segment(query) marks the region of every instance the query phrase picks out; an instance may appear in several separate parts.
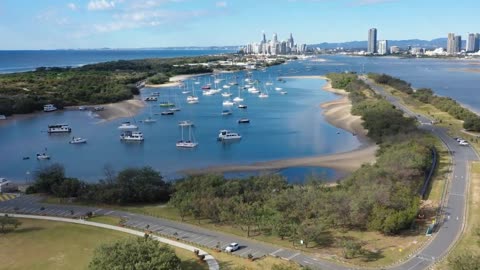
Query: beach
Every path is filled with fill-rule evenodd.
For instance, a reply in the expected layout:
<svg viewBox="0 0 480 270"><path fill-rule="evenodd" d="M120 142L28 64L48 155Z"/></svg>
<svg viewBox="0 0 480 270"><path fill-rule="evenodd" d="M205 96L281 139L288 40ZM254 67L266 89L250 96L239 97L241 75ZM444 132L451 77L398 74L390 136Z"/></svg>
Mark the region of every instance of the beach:
<svg viewBox="0 0 480 270"><path fill-rule="evenodd" d="M161 84L145 84L145 87L150 88L167 88L179 86L183 83L181 82L190 78L206 75L210 74L212 73L202 73L200 74L196 74L180 75L174 76L169 78L169 82Z"/></svg>
<svg viewBox="0 0 480 270"><path fill-rule="evenodd" d="M96 111L95 114L104 121L109 121L121 118L130 117L135 115L147 104L138 97L136 98L115 103L106 104L102 105L105 109L102 111Z"/></svg>
<svg viewBox="0 0 480 270"><path fill-rule="evenodd" d="M352 105L347 95L347 91L332 88L330 81L325 76L290 76L281 78L300 79L316 79L327 80L327 84L321 89L340 95L339 99L320 104L326 120L332 125L350 132L356 136L362 144L360 148L350 151L334 154L317 156L276 160L243 165L229 165L215 166L199 169L193 169L181 171L182 174L193 175L209 173L227 173L236 172L277 170L292 167L324 167L338 170L346 172L352 172L356 170L366 163L374 163L378 146L374 143L366 136L368 131L363 128L361 118L350 113Z"/></svg>

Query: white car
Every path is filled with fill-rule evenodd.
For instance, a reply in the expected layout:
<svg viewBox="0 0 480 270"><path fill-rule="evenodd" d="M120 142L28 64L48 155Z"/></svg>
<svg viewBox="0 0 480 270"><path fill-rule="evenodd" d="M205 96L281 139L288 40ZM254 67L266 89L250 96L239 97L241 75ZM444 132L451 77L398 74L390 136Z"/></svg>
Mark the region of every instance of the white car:
<svg viewBox="0 0 480 270"><path fill-rule="evenodd" d="M466 140L461 140L460 142L459 140L459 145L464 146L468 146L469 145L468 142L464 141Z"/></svg>
<svg viewBox="0 0 480 270"><path fill-rule="evenodd" d="M232 243L228 245L225 249L226 252L233 252L239 249L239 244L237 243Z"/></svg>

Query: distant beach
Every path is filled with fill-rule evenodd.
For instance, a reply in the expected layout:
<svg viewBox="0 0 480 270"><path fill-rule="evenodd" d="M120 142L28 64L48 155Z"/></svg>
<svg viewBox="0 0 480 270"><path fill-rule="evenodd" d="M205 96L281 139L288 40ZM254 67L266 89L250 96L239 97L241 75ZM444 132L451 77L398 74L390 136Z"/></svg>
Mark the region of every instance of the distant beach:
<svg viewBox="0 0 480 270"><path fill-rule="evenodd" d="M286 159L255 163L246 165L232 165L212 166L207 168L183 170L181 173L192 175L210 173L226 173L252 171L260 171L275 170L293 167L324 167L348 172L352 172L356 170L366 163L374 163L378 147L366 136L368 131L363 128L361 118L350 113L352 105L347 96L347 91L332 88L330 81L324 76L283 76L282 78L289 79L317 79L326 80L327 84L322 89L342 96L340 99L320 104L320 106L324 111L323 113L327 122L334 126L350 132L358 137L362 144L360 148L351 151L326 155L307 157Z"/></svg>
<svg viewBox="0 0 480 270"><path fill-rule="evenodd" d="M199 74L179 75L169 78L169 82L161 84L146 84L145 87L150 88L167 88L179 86L181 85L182 81L186 80L190 78L206 75L210 74L212 73L203 73Z"/></svg>

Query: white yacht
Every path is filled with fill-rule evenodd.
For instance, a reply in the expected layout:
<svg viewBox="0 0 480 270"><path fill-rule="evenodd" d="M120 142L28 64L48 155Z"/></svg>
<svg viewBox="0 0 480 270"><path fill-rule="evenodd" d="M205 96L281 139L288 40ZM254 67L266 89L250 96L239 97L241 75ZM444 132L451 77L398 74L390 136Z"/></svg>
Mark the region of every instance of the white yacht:
<svg viewBox="0 0 480 270"><path fill-rule="evenodd" d="M204 90L202 94L205 96L211 96L215 94L215 91L211 90L206 90L205 92Z"/></svg>
<svg viewBox="0 0 480 270"><path fill-rule="evenodd" d="M264 92L260 93L258 97L261 98L268 98L269 97L268 93L262 93Z"/></svg>
<svg viewBox="0 0 480 270"><path fill-rule="evenodd" d="M238 140L239 140L243 137L237 133L226 130L220 130L220 132L218 136L217 140L221 141Z"/></svg>
<svg viewBox="0 0 480 270"><path fill-rule="evenodd" d="M185 121L181 121L177 124L181 127L194 126L194 123L192 121L188 120L183 120Z"/></svg>
<svg viewBox="0 0 480 270"><path fill-rule="evenodd" d="M188 140L184 140L183 131L183 126L182 129L182 137L180 141L177 141L176 146L176 147L181 148L194 148L198 146L198 142L196 142L191 130L192 130L191 126L189 126L189 138Z"/></svg>
<svg viewBox="0 0 480 270"><path fill-rule="evenodd" d="M224 90L225 89L229 89L230 87L230 85L223 85Z"/></svg>
<svg viewBox="0 0 480 270"><path fill-rule="evenodd" d="M228 116L232 114L231 110L223 110L221 114L223 115L221 116Z"/></svg>
<svg viewBox="0 0 480 270"><path fill-rule="evenodd" d="M198 97L194 96L187 96L187 102L192 101L198 101Z"/></svg>
<svg viewBox="0 0 480 270"><path fill-rule="evenodd" d="M244 104L240 104L239 103L238 108L243 109L247 109L247 105Z"/></svg>
<svg viewBox="0 0 480 270"><path fill-rule="evenodd" d="M225 92L221 94L223 98L224 97L228 97L232 96L232 94L228 92Z"/></svg>
<svg viewBox="0 0 480 270"><path fill-rule="evenodd" d="M230 100L226 100L224 101L223 101L222 105L225 106L231 106L235 105L235 102L234 102Z"/></svg>
<svg viewBox="0 0 480 270"><path fill-rule="evenodd" d="M260 91L254 87L252 87L248 89L248 92L251 93L256 94L260 93Z"/></svg>
<svg viewBox="0 0 480 270"><path fill-rule="evenodd" d="M271 82L266 82L265 85L267 86L271 86L274 84Z"/></svg>
<svg viewBox="0 0 480 270"><path fill-rule="evenodd" d="M281 91L280 93L281 95L285 95L289 92L285 91Z"/></svg>
<svg viewBox="0 0 480 270"><path fill-rule="evenodd" d="M120 140L125 141L144 141L144 138L142 133L138 131L126 131L120 135Z"/></svg>
<svg viewBox="0 0 480 270"><path fill-rule="evenodd" d="M143 122L148 124L157 122L157 120L153 118L151 116L147 117L144 121L143 119Z"/></svg>
<svg viewBox="0 0 480 270"><path fill-rule="evenodd" d="M72 140L68 143L73 144L82 144L87 143L87 139L79 137L72 137Z"/></svg>
<svg viewBox="0 0 480 270"><path fill-rule="evenodd" d="M58 109L52 104L46 104L45 106L44 104L43 111L46 112L50 112L55 111Z"/></svg>
<svg viewBox="0 0 480 270"><path fill-rule="evenodd" d="M59 124L55 125L49 125L48 128L48 133L70 133L72 131L70 127L66 124Z"/></svg>
<svg viewBox="0 0 480 270"><path fill-rule="evenodd" d="M45 153L37 153L36 156L37 160L49 160L50 158L50 156Z"/></svg>
<svg viewBox="0 0 480 270"><path fill-rule="evenodd" d="M118 128L120 130L134 130L138 129L138 126L135 125L130 123L131 122L125 122L121 124Z"/></svg>
<svg viewBox="0 0 480 270"><path fill-rule="evenodd" d="M284 90L280 87L275 87L275 90L277 91L281 91Z"/></svg>
<svg viewBox="0 0 480 270"><path fill-rule="evenodd" d="M189 104L198 104L199 103L198 99L194 100L190 100L186 102Z"/></svg>

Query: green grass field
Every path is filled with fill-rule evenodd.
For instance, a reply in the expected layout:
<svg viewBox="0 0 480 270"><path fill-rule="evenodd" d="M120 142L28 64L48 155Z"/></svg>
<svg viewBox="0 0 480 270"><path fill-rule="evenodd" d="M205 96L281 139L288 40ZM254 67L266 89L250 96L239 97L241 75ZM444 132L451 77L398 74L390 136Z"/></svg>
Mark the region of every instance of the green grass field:
<svg viewBox="0 0 480 270"><path fill-rule="evenodd" d="M86 269L89 263L94 250L98 246L105 243L129 237L135 237L120 232L112 231L99 228L81 225L39 220L25 219L21 219L22 224L19 229L0 236L0 269L18 270L22 269L35 270L67 269L72 270ZM200 270L207 269L206 264L198 262L193 253L180 249L174 249L177 255L182 261L182 269L191 270Z"/></svg>

